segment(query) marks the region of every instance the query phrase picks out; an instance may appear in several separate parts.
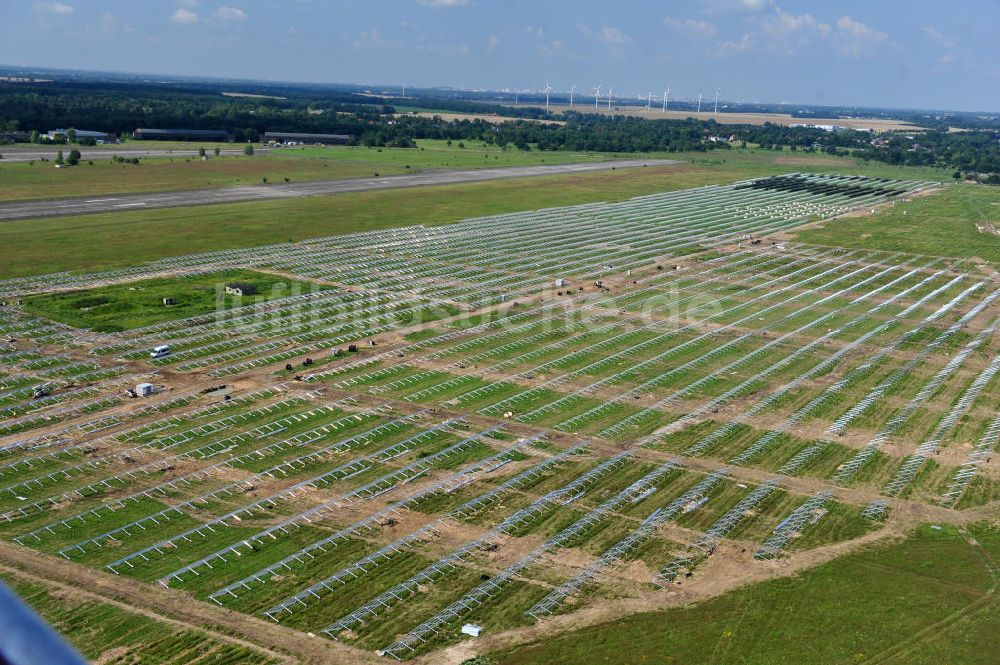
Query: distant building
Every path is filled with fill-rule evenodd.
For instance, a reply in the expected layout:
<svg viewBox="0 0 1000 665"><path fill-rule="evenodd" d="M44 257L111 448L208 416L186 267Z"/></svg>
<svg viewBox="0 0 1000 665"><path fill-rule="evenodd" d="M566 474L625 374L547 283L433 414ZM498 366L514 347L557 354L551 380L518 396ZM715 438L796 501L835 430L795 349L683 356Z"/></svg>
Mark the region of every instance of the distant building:
<svg viewBox="0 0 1000 665"><path fill-rule="evenodd" d="M26 142L29 136L28 132L20 131L5 131L0 133L0 143L7 143L12 142L16 143L21 142Z"/></svg>
<svg viewBox="0 0 1000 665"><path fill-rule="evenodd" d="M819 129L828 132L835 132L846 131L850 129L850 127L831 124L822 124L800 123L793 123L789 127L799 128Z"/></svg>
<svg viewBox="0 0 1000 665"><path fill-rule="evenodd" d="M265 132L262 138L262 143L272 143L287 144L291 143L300 144L343 144L348 142L353 138L349 135L337 134L321 134L305 133L283 132Z"/></svg>
<svg viewBox="0 0 1000 665"><path fill-rule="evenodd" d="M253 295L257 293L257 288L255 285L243 283L231 283L226 285L226 293L230 295L236 296Z"/></svg>
<svg viewBox="0 0 1000 665"><path fill-rule="evenodd" d="M87 138L91 138L98 142L104 142L116 140L116 136L111 133L105 132L75 129L75 136L77 140ZM67 138L69 129L56 129L47 132L47 136L52 140Z"/></svg>
<svg viewBox="0 0 1000 665"><path fill-rule="evenodd" d="M138 128L133 134L134 138L140 140L161 140L184 141L225 142L234 142L233 136L226 131L222 130L173 129L160 129Z"/></svg>

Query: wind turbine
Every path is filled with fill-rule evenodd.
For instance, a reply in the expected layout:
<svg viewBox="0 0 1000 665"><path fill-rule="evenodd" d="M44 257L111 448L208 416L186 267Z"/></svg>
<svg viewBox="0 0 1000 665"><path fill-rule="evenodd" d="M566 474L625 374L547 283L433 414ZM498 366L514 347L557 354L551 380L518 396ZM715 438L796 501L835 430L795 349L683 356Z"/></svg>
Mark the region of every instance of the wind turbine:
<svg viewBox="0 0 1000 665"><path fill-rule="evenodd" d="M698 101L697 111L700 115L701 110L702 100L702 94L703 93L699 92Z"/></svg>
<svg viewBox="0 0 1000 665"><path fill-rule="evenodd" d="M608 95L608 109L611 110L613 92L613 88L609 88Z"/></svg>
<svg viewBox="0 0 1000 665"><path fill-rule="evenodd" d="M549 107L549 95L552 90L553 90L547 81L544 91L546 95L546 110L548 113Z"/></svg>
<svg viewBox="0 0 1000 665"><path fill-rule="evenodd" d="M651 110L651 103L652 95L651 91L648 92L647 103L647 110Z"/></svg>
<svg viewBox="0 0 1000 665"><path fill-rule="evenodd" d="M720 89L718 86L716 90L715 100L714 111L714 115L717 115L718 111L718 104Z"/></svg>
<svg viewBox="0 0 1000 665"><path fill-rule="evenodd" d="M402 86L402 98L405 99L405 83L403 83Z"/></svg>
<svg viewBox="0 0 1000 665"><path fill-rule="evenodd" d="M569 105L571 109L573 106L573 97L574 93L578 86L574 84L571 88L570 93L570 101Z"/></svg>
<svg viewBox="0 0 1000 665"><path fill-rule="evenodd" d="M598 107L599 97L602 85L598 85L594 88L595 94L595 109L599 108Z"/></svg>
<svg viewBox="0 0 1000 665"><path fill-rule="evenodd" d="M668 100L670 89L668 85L664 92L663 99L663 112L666 113L668 109Z"/></svg>

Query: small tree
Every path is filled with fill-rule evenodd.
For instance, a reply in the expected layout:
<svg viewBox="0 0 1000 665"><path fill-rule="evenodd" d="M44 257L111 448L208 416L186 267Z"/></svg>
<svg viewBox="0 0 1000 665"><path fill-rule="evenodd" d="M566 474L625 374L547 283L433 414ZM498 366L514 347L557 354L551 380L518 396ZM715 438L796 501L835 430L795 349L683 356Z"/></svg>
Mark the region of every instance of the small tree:
<svg viewBox="0 0 1000 665"><path fill-rule="evenodd" d="M57 154L56 161L57 164L62 164L64 161L64 155L62 150L60 149Z"/></svg>
<svg viewBox="0 0 1000 665"><path fill-rule="evenodd" d="M69 143L74 143L76 140L76 132L75 128L69 128L66 132L66 138Z"/></svg>
<svg viewBox="0 0 1000 665"><path fill-rule="evenodd" d="M253 156L254 154L254 149L252 145L253 144L247 144L245 148L244 149L244 154L247 156Z"/></svg>
<svg viewBox="0 0 1000 665"><path fill-rule="evenodd" d="M953 174L952 176L956 181L961 179L962 175L960 170L956 170Z"/></svg>
<svg viewBox="0 0 1000 665"><path fill-rule="evenodd" d="M35 144L39 143L39 132L36 130L31 130L29 134L28 139L29 143Z"/></svg>
<svg viewBox="0 0 1000 665"><path fill-rule="evenodd" d="M200 157L204 158L206 156L206 152L204 148L205 147L199 147L198 153Z"/></svg>
<svg viewBox="0 0 1000 665"><path fill-rule="evenodd" d="M81 153L76 149L72 149L65 163L70 166L74 166L78 164L81 157Z"/></svg>
<svg viewBox="0 0 1000 665"><path fill-rule="evenodd" d="M221 151L219 147L215 147L214 152L215 156L217 157L220 155Z"/></svg>

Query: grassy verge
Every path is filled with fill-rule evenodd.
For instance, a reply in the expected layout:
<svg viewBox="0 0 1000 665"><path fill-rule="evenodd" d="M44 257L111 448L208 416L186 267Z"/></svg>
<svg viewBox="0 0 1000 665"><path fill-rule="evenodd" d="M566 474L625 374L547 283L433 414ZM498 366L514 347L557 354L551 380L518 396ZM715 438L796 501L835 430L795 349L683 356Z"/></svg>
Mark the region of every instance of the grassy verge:
<svg viewBox="0 0 1000 665"><path fill-rule="evenodd" d="M760 583L693 606L637 615L496 654L494 659L502 665L546 663L686 664L690 663L811 664L880 662L984 664L994 662L1000 603L992 592L997 582L986 563L1000 556L1000 530L980 525L969 530L975 546L952 527L936 529L924 525L902 542L874 546L828 563L797 577Z"/></svg>

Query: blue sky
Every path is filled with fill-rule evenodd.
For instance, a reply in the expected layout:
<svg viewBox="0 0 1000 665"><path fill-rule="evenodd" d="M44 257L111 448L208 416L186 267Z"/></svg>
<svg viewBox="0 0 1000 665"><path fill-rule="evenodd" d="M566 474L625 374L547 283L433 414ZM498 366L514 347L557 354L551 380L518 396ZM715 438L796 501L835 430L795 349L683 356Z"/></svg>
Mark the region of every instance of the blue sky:
<svg viewBox="0 0 1000 665"><path fill-rule="evenodd" d="M721 86L723 99L1000 111L1000 50L996 33L1000 18L998 0L965 0L960 3L925 0L840 0L827 2L776 0L689 0L685 2L600 0L0 0L0 64L302 81L540 89L548 82L556 89L589 91L597 84L631 95L652 91L657 96L669 84L672 97L693 98L701 91L709 98Z"/></svg>

